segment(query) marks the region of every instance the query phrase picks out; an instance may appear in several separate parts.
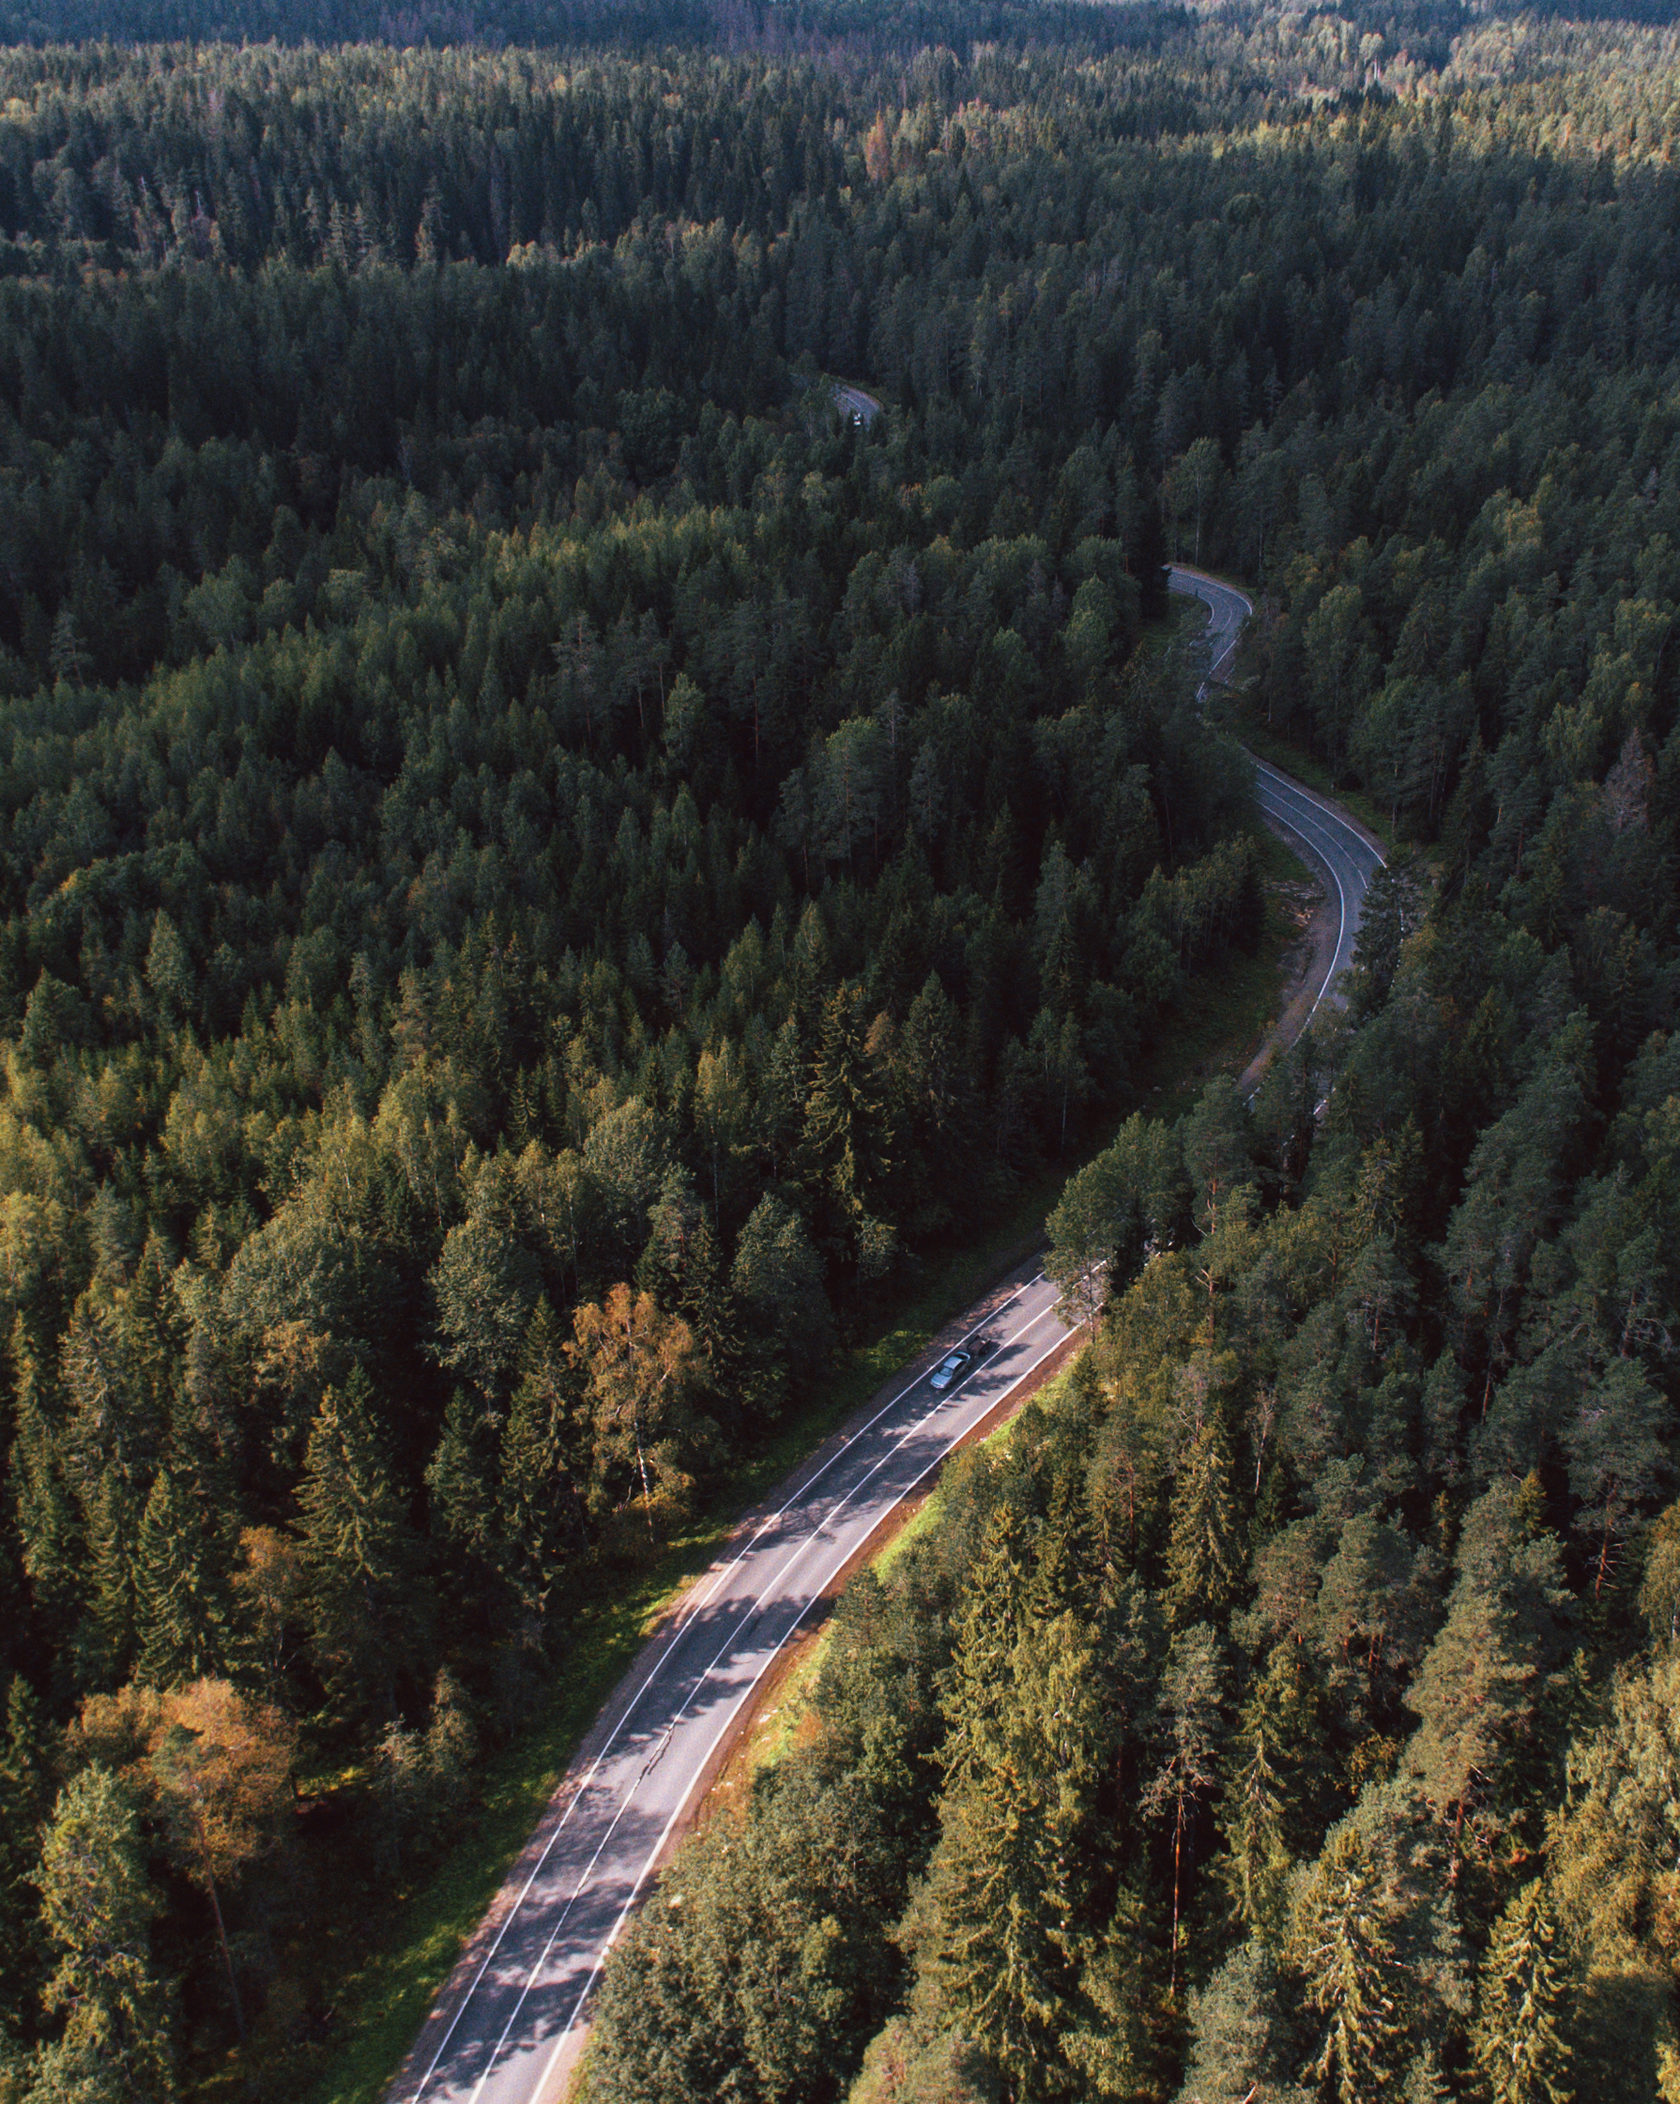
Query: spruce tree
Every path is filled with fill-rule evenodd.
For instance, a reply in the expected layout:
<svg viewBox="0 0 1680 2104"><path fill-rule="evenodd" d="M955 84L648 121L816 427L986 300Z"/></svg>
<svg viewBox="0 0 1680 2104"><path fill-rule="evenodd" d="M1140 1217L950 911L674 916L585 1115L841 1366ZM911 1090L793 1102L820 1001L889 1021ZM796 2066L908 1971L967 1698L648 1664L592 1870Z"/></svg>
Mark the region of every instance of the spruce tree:
<svg viewBox="0 0 1680 2104"><path fill-rule="evenodd" d="M49 1626L63 1632L85 1597L86 1587L81 1527L67 1480L61 1442L55 1431L50 1388L36 1343L20 1316L14 1320L8 1350L14 1387L14 1434L9 1463L10 1492L22 1564L36 1610L47 1617Z"/></svg>
<svg viewBox="0 0 1680 2104"><path fill-rule="evenodd" d="M406 1660L413 1617L414 1549L373 1415L371 1385L357 1368L339 1390L328 1390L310 1430L298 1500L317 1661L330 1689L343 1708L388 1718L393 1710L396 1679Z"/></svg>
<svg viewBox="0 0 1680 2104"><path fill-rule="evenodd" d="M1215 1783L1217 1749L1222 1732L1223 1671L1216 1634L1206 1624L1197 1624L1175 1637L1161 1681L1160 1718L1163 1758L1143 1792L1144 1810L1167 1827L1171 1842L1172 1885L1171 1894L1170 1991L1176 1992L1182 1937L1183 1902L1194 1867L1199 1811Z"/></svg>
<svg viewBox="0 0 1680 2104"><path fill-rule="evenodd" d="M1322 1757L1322 1725L1297 1645L1286 1642L1273 1647L1242 1711L1221 1811L1221 1824L1228 1851L1220 1868L1236 1918L1247 1927L1276 1932L1286 1908L1293 1839L1313 1791Z"/></svg>
<svg viewBox="0 0 1680 2104"><path fill-rule="evenodd" d="M37 2058L26 2104L172 2104L176 2096L169 2006L151 1961L150 1926L160 1907L148 1880L138 1814L126 1786L106 1769L94 1763L65 1786L57 1801L37 1872L43 1922L60 1958L46 1989L47 2008L64 2017L64 2031Z"/></svg>
<svg viewBox="0 0 1680 2104"><path fill-rule="evenodd" d="M134 1543L140 1516L133 1493L125 1476L114 1466L105 1470L88 1500L85 1512L88 1545L91 1611L86 1632L86 1649L98 1658L108 1679L120 1679L132 1658L135 1646L137 1609ZM88 1670L85 1679L97 1678L95 1670Z"/></svg>
<svg viewBox="0 0 1680 2104"><path fill-rule="evenodd" d="M836 1231L853 1240L863 1219L873 1218L880 1188L889 1170L891 1153L884 1085L869 1047L861 990L850 985L838 988L826 1003L805 1113L801 1152L805 1178L825 1191L834 1214Z"/></svg>
<svg viewBox="0 0 1680 2104"><path fill-rule="evenodd" d="M1471 2045L1493 2104L1567 2104L1572 2092L1565 2078L1570 2049L1559 2028L1568 2003L1568 1978L1560 1954L1554 1951L1556 1926L1544 1880L1535 1878L1515 1893L1495 1924L1478 1972L1478 2005Z"/></svg>
<svg viewBox="0 0 1680 2104"><path fill-rule="evenodd" d="M140 1524L135 1560L135 1590L138 1643L137 1674L146 1685L166 1690L221 1673L225 1657L225 1606L213 1567L214 1552L202 1507L172 1471L164 1467L155 1477Z"/></svg>
<svg viewBox="0 0 1680 2104"><path fill-rule="evenodd" d="M1241 1569L1240 1539L1231 1486L1231 1458L1223 1430L1216 1413L1210 1413L1193 1433L1174 1480L1168 1565L1169 1581L1168 1612L1175 1625L1181 1627L1218 1618L1235 1588Z"/></svg>
<svg viewBox="0 0 1680 2104"><path fill-rule="evenodd" d="M1406 1699L1421 1721L1405 1753L1405 1764L1423 1798L1457 1838L1468 1820L1487 1831L1497 1830L1506 1816L1502 1781L1515 1753L1530 1733L1549 1671L1559 1656L1565 1600L1557 1542L1539 1523L1539 1485L1496 1483L1468 1511L1459 1543L1456 1575L1445 1622L1425 1655Z"/></svg>
<svg viewBox="0 0 1680 2104"><path fill-rule="evenodd" d="M1316 2043L1304 2071L1344 2104L1363 2104L1391 2079L1403 2033L1400 1974L1383 1875L1365 1836L1350 1818L1335 1831L1296 1900L1285 1956L1301 1980L1306 2003L1318 2018Z"/></svg>
<svg viewBox="0 0 1680 2104"><path fill-rule="evenodd" d="M0 2030L20 2031L46 1973L45 1951L33 1877L41 1834L52 1800L51 1784L54 1736L39 1699L23 1676L13 1676L7 1688L4 1740L0 1742Z"/></svg>
<svg viewBox="0 0 1680 2104"><path fill-rule="evenodd" d="M458 1551L481 1561L492 1559L496 1550L494 1473L499 1414L488 1410L479 1394L456 1387L447 1407L442 1435L426 1471L432 1531L448 1540Z"/></svg>
<svg viewBox="0 0 1680 2104"><path fill-rule="evenodd" d="M1184 2081L1176 2104L1307 2104L1307 2093L1290 2080L1293 2028L1286 1987L1267 1941L1254 1936L1239 1945L1190 2001Z"/></svg>
<svg viewBox="0 0 1680 2104"><path fill-rule="evenodd" d="M1008 2075L1022 2098L1052 2093L1066 2040L1093 2023L1081 1976L1095 1955L1078 1927L1093 1876L1094 1804L1114 1732L1089 1634L1072 1611L1038 1619L1028 1529L1020 1513L1004 1504L992 1516L960 1629L943 1702L951 1730L942 1757L946 1775L940 1839L904 1932L920 1954L919 1974L934 2003Z"/></svg>
<svg viewBox="0 0 1680 2104"><path fill-rule="evenodd" d="M496 1491L495 1534L502 1570L535 1630L543 1622L554 1585L570 1562L582 1554L582 1487L573 1458L581 1408L557 1328L545 1302L540 1304L527 1335L522 1376L513 1394L501 1440Z"/></svg>

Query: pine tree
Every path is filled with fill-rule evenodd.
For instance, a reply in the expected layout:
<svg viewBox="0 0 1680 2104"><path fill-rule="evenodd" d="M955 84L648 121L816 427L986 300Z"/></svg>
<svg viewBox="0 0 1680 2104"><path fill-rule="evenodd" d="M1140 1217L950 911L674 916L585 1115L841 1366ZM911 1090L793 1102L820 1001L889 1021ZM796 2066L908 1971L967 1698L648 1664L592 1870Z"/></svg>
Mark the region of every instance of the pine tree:
<svg viewBox="0 0 1680 2104"><path fill-rule="evenodd" d="M221 1673L225 1654L225 1606L212 1569L213 1552L200 1503L189 1494L172 1471L164 1467L155 1477L142 1518L135 1554L135 1589L139 1678L149 1686L165 1690Z"/></svg>
<svg viewBox="0 0 1680 2104"><path fill-rule="evenodd" d="M1471 2045L1494 2104L1567 2104L1572 2093L1563 2076L1570 2049L1560 2033L1559 2020L1569 1998L1565 1968L1553 1949L1557 1929L1544 1881L1536 1878L1514 1895L1495 1924L1478 1976L1478 2010Z"/></svg>
<svg viewBox="0 0 1680 2104"><path fill-rule="evenodd" d="M1077 1322L1094 1333L1116 1271L1130 1269L1129 1228L1136 1214L1135 1199L1123 1183L1114 1149L1109 1149L1070 1178L1045 1225L1051 1245L1045 1259L1046 1272L1060 1288L1059 1312L1070 1325Z"/></svg>
<svg viewBox="0 0 1680 2104"><path fill-rule="evenodd" d="M1208 1083L1183 1126L1183 1157L1193 1194L1194 1216L1198 1227L1209 1233L1217 1227L1220 1212L1234 1191L1254 1176L1252 1123L1247 1108L1231 1079L1220 1077Z"/></svg>

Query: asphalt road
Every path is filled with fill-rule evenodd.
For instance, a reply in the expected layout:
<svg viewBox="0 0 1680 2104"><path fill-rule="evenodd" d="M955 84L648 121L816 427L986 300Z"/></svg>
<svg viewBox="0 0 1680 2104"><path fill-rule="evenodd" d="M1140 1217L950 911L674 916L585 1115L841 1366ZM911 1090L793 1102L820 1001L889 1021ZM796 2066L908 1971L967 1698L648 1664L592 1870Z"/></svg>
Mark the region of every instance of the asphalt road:
<svg viewBox="0 0 1680 2104"><path fill-rule="evenodd" d="M602 1960L728 1732L775 1656L876 1527L948 1452L1066 1339L1054 1286L1039 1273L988 1314L978 1332L996 1348L978 1348L963 1378L941 1395L932 1392L926 1372L911 1380L843 1445L819 1461L794 1494L703 1579L611 1734L581 1777L570 1778L572 1794L464 1995L446 1992L421 2038L418 2067L392 2096L409 2104L540 2104L559 2093Z"/></svg>
<svg viewBox="0 0 1680 2104"><path fill-rule="evenodd" d="M750 1529L698 1584L670 1634L608 1708L614 1720L559 1791L553 1811L501 1897L487 1948L458 1968L424 2029L392 2104L553 2104L573 2066L589 2001L604 1958L750 1697L779 1652L887 1515L971 1431L1066 1340L1054 1286L1039 1273L979 1319L963 1342L976 1352L962 1379L939 1395L923 1368L847 1439L819 1454L791 1497ZM1365 886L1381 857L1333 808L1259 762L1259 800L1269 822L1332 883L1343 910L1339 942L1319 999L1350 954ZM1243 594L1180 568L1172 588L1199 596L1210 608L1208 683L1225 673L1250 606Z"/></svg>
<svg viewBox="0 0 1680 2104"><path fill-rule="evenodd" d="M1340 811L1286 774L1256 757L1256 800L1266 822L1319 876L1340 909L1340 930L1305 1021L1334 988L1351 960L1367 888L1384 859L1375 843ZM1198 693L1204 698L1210 686L1225 680L1252 604L1243 593L1196 570L1173 565L1169 580L1172 591L1200 599L1210 610L1209 628L1200 646L1209 655Z"/></svg>
<svg viewBox="0 0 1680 2104"><path fill-rule="evenodd" d="M832 390L836 404L845 415L849 415L853 423L862 425L867 431L881 411L881 405L878 399L863 390L845 383L837 383Z"/></svg>

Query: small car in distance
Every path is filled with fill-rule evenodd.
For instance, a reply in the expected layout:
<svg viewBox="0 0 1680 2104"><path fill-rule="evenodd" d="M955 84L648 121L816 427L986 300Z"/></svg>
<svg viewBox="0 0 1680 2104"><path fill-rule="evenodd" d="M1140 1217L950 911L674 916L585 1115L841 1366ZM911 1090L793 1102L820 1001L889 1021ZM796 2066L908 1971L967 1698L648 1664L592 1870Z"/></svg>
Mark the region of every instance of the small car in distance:
<svg viewBox="0 0 1680 2104"><path fill-rule="evenodd" d="M936 1391L942 1391L952 1385L972 1362L974 1354L970 1351L959 1349L950 1353L933 1372L930 1381L930 1387Z"/></svg>

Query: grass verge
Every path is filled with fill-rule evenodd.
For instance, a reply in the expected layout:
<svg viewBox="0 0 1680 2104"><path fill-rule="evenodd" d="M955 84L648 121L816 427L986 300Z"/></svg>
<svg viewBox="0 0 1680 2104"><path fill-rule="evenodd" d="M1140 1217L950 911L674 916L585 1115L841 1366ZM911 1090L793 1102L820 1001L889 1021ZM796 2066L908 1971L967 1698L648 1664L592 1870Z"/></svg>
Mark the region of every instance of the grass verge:
<svg viewBox="0 0 1680 2104"><path fill-rule="evenodd" d="M1190 1109L1205 1084L1217 1073L1240 1071L1279 1014L1283 961L1300 933L1287 905L1291 890L1314 879L1294 855L1273 834L1255 829L1266 893L1266 917L1260 946L1252 957L1236 955L1194 981L1153 1041L1145 1047L1139 1070L1139 1108L1151 1117L1172 1120Z"/></svg>
<svg viewBox="0 0 1680 2104"><path fill-rule="evenodd" d="M778 1691L774 1709L764 1714L741 1766L746 1778L779 1762L794 1743L812 1703L833 1628L831 1620L825 1620ZM930 1489L915 1503L905 1519L862 1567L880 1575L887 1573L939 1519L943 1464ZM1066 1368L1054 1375L1031 1399L1042 1407L1053 1408L1067 1383ZM1010 1438L1019 1420L1018 1412L1004 1419L973 1443L978 1447L992 1446ZM570 2104L583 2104L575 2092Z"/></svg>

